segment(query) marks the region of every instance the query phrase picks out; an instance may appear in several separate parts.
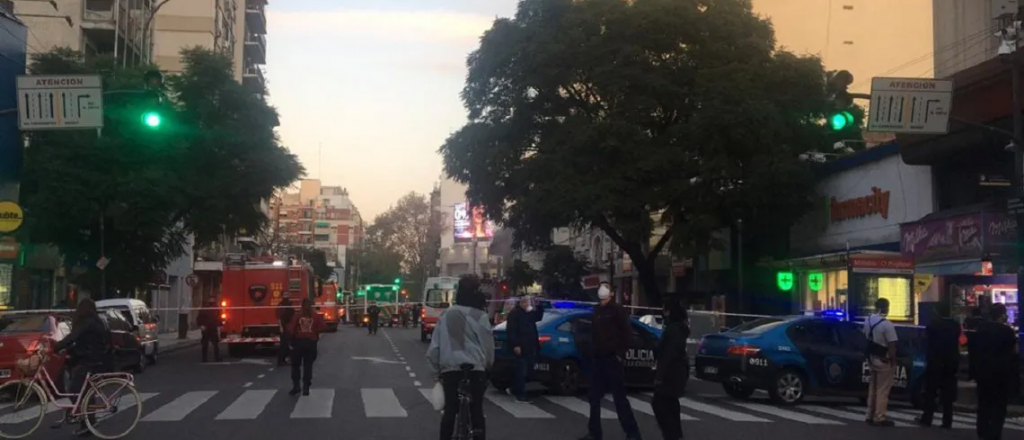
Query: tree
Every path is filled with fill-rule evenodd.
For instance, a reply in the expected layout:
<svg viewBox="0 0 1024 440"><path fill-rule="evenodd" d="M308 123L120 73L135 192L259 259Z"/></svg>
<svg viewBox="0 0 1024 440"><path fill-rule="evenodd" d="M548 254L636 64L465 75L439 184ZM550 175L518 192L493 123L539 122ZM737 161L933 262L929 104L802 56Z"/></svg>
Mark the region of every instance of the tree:
<svg viewBox="0 0 1024 440"><path fill-rule="evenodd" d="M777 49L771 23L753 13L749 0L688 1L670 0L522 0L514 17L496 20L467 61L469 71L462 95L470 120L440 147L448 176L467 184L469 201L486 206L488 215L515 230L515 243L534 249L550 245L550 233L554 228L601 229L631 258L643 290L656 302L660 300L654 262L664 251L691 253L709 249L713 232L743 218L746 234L784 231L812 205L812 173L798 155L828 145L824 117L831 105L826 96L824 70L818 58L797 56Z"/></svg>
<svg viewBox="0 0 1024 440"><path fill-rule="evenodd" d="M582 286L582 278L589 273L588 267L589 263L585 256L576 254L570 246L556 245L547 249L540 274L544 290L550 297L584 301L591 300L585 296Z"/></svg>
<svg viewBox="0 0 1024 440"><path fill-rule="evenodd" d="M531 267L529 263L517 259L512 262L512 266L507 269L506 274L510 288L514 293L534 285L539 279L539 275L537 271Z"/></svg>
<svg viewBox="0 0 1024 440"><path fill-rule="evenodd" d="M364 246L354 249L350 249L346 252L348 276L354 289L358 284L391 284L395 278L401 274L401 266L402 256L396 253L378 246Z"/></svg>
<svg viewBox="0 0 1024 440"><path fill-rule="evenodd" d="M75 50L60 49L34 55L28 71L33 74L100 74L103 80L108 121L100 137L96 130L38 131L29 133L30 148L26 150L21 194L28 218L21 238L24 242L53 244L60 248L73 274L83 272L73 281L97 291L99 273L94 264L102 255L111 260L106 269L109 290L95 295L102 298L114 289L127 293L152 281L155 273L183 254L193 232L198 243L213 241L213 231L232 233L239 229L258 231L266 218L257 208L259 199L269 197L275 188L292 183L303 171L295 158L276 144L265 103L231 80L230 63L226 56L199 49L185 51L184 73L167 81L171 88L160 93L167 98L160 107L168 119L158 130L145 130L138 119L125 117L140 110L125 98L144 88L143 77L153 66L121 67L111 58L99 56L86 59ZM209 103L193 96L200 87L216 98L221 114L212 114ZM223 133L240 133L234 141Z"/></svg>
<svg viewBox="0 0 1024 440"><path fill-rule="evenodd" d="M429 250L432 213L428 200L421 194L411 192L400 198L396 204L375 218L373 224L367 228L367 235L378 247L401 256L401 272L413 280L424 282L433 261L428 255Z"/></svg>

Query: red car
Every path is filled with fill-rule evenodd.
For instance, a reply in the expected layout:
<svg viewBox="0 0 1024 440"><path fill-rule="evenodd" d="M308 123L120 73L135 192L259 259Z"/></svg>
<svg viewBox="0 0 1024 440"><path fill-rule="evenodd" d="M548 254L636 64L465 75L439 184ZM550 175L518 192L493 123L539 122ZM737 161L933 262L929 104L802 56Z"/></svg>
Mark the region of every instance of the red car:
<svg viewBox="0 0 1024 440"><path fill-rule="evenodd" d="M29 379L21 376L15 365L18 359L22 359L38 348L39 342L44 336L59 341L71 333L71 316L55 314L29 314L10 314L0 317L0 385L14 379ZM116 365L119 370L130 369L140 373L145 366L143 348L136 336L131 332L131 326L113 311L100 311L100 316L107 324L110 329L114 348ZM48 354L47 361L43 366L60 390L68 379L68 372L65 366L66 355L53 353L52 344L47 344Z"/></svg>

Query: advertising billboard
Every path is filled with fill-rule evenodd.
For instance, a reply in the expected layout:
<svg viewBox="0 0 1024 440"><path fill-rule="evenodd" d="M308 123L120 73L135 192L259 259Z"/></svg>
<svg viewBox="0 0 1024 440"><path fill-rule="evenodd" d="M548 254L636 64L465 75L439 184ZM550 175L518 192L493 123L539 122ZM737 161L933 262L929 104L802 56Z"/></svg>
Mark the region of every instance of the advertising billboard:
<svg viewBox="0 0 1024 440"><path fill-rule="evenodd" d="M454 204L453 219L454 242L471 242L474 238L478 241L489 241L493 238L494 232L494 226L492 222L486 219L483 208L479 206L471 206L468 202Z"/></svg>

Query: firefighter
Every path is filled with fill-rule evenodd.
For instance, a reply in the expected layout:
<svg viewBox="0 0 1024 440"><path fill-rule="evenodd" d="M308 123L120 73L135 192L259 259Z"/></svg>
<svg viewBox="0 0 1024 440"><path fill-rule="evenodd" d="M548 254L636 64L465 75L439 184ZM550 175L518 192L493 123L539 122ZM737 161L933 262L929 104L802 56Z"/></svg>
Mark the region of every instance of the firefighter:
<svg viewBox="0 0 1024 440"><path fill-rule="evenodd" d="M221 322L216 309L216 302L214 298L208 298L206 302L206 307L199 312L196 322L201 331L201 344L202 362L208 362L208 346L212 344L215 362L223 362L219 350L219 329Z"/></svg>

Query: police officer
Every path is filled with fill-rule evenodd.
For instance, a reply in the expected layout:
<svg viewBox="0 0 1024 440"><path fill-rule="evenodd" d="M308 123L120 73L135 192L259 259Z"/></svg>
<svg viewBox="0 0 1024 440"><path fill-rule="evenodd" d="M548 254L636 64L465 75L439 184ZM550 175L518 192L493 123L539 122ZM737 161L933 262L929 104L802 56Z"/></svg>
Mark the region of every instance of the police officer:
<svg viewBox="0 0 1024 440"><path fill-rule="evenodd" d="M1007 311L1005 305L997 303L990 306L990 320L979 323L970 348L973 352L972 361L977 361L974 370L976 374L978 408L976 419L976 430L979 440L1001 440L1010 397L1017 395L1020 384L1018 368L1019 358L1016 337L1012 328L1007 323Z"/></svg>
<svg viewBox="0 0 1024 440"><path fill-rule="evenodd" d="M931 426L936 406L936 398L941 397L942 415L942 427L946 429L952 429L953 406L957 395L957 376L959 365L959 341L961 332L960 325L950 317L950 306L944 302L935 306L935 318L926 326L927 344L927 360L925 390L922 415L917 419L918 423L923 426Z"/></svg>

